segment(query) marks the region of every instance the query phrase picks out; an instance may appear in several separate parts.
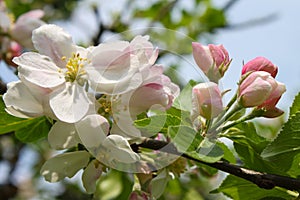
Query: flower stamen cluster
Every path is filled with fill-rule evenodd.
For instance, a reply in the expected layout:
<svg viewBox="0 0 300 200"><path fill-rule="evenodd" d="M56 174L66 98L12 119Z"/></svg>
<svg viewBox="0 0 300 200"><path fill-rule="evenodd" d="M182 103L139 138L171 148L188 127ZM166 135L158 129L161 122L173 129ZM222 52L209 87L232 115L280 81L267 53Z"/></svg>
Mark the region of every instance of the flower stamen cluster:
<svg viewBox="0 0 300 200"><path fill-rule="evenodd" d="M65 80L68 82L72 82L77 81L79 85L83 86L86 81L87 78L85 77L87 74L87 73L84 68L84 66L88 65L90 63L87 58L82 58L79 53L75 54L76 53L72 53L72 55L67 62L66 67L67 70L65 74ZM66 56L63 56L62 59L64 61L66 60Z"/></svg>

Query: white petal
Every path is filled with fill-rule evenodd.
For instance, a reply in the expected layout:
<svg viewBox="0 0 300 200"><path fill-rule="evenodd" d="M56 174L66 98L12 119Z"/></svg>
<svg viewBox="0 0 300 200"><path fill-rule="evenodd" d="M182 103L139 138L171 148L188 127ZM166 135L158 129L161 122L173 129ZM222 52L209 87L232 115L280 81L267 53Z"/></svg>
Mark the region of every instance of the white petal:
<svg viewBox="0 0 300 200"><path fill-rule="evenodd" d="M63 87L53 92L50 96L50 106L57 117L59 119L64 122L70 123L74 123L78 121L84 117L89 109L91 102L87 95L87 94L83 87L82 87L76 83L69 83L67 82Z"/></svg>
<svg viewBox="0 0 300 200"><path fill-rule="evenodd" d="M83 145L94 155L98 154L94 152L100 145L104 140L109 131L109 124L107 120L103 117L97 114L92 114L94 115L89 115L84 118L78 122L76 124L76 128Z"/></svg>
<svg viewBox="0 0 300 200"><path fill-rule="evenodd" d="M87 70L88 75L91 81L91 87L96 91L101 93L113 95L120 94L130 91L137 88L138 87L142 84L142 76L140 73L130 74L132 75L127 74L123 77L118 78L114 79L109 79L114 77L103 77L101 73L95 70Z"/></svg>
<svg viewBox="0 0 300 200"><path fill-rule="evenodd" d="M66 63L62 59L63 56L66 56L67 58L71 57L72 53L72 52L76 53L76 49L74 44L73 43L71 35L70 35L64 31L61 27L51 24L41 26L33 31L32 39L34 46L39 52L40 53L50 57L59 67L64 67Z"/></svg>
<svg viewBox="0 0 300 200"><path fill-rule="evenodd" d="M3 95L3 99L5 104L8 109L8 111L12 111L10 113L18 117L22 117L17 114L21 112L24 116L31 117L42 116L43 114L43 108L41 103L39 99L35 98L27 87L20 81L15 81L17 82L12 82L8 84L8 88L7 92ZM13 111L15 110L16 112Z"/></svg>
<svg viewBox="0 0 300 200"><path fill-rule="evenodd" d="M63 74L59 72L59 68L53 63L49 57L43 56L37 53L30 52L22 54L20 57L13 58L13 62L19 65L18 71L19 71L20 76L24 77L27 81L31 82L39 86L46 88L52 88L57 86L65 82L65 80Z"/></svg>
<svg viewBox="0 0 300 200"><path fill-rule="evenodd" d="M95 192L96 188L96 181L98 180L102 173L102 168L103 166L96 160L92 160L85 169L82 175L82 179L83 185L87 192L87 193L91 194Z"/></svg>
<svg viewBox="0 0 300 200"><path fill-rule="evenodd" d="M64 153L49 159L44 164L41 169L41 173L47 181L52 182L56 182L61 180L66 177L72 178L79 170L87 166L88 163L90 158L90 154L88 152L84 151L77 151L75 152Z"/></svg>
<svg viewBox="0 0 300 200"><path fill-rule="evenodd" d="M106 148L107 154L113 159L114 159L119 162L126 163L132 163L137 162L140 158L138 154L132 151L130 145L126 139L121 136L117 135L109 135L104 141L102 145L102 146Z"/></svg>
<svg viewBox="0 0 300 200"><path fill-rule="evenodd" d="M80 144L80 139L75 129L75 125L58 121L58 122L55 123L51 128L48 135L48 141L51 147L51 148L59 150L64 149L70 148L76 146L79 142Z"/></svg>

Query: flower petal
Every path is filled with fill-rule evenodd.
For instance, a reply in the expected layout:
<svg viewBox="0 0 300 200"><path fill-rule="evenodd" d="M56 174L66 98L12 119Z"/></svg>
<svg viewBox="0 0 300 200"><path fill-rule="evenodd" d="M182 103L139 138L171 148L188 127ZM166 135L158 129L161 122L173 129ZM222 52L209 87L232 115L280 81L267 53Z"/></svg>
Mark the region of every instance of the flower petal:
<svg viewBox="0 0 300 200"><path fill-rule="evenodd" d="M94 115L89 115L84 118L78 122L76 124L76 128L83 145L90 151L91 151L92 155L97 155L94 151L94 149L99 147L100 145L105 139L109 131L109 124L105 117L101 117L103 116L96 114L92 114Z"/></svg>
<svg viewBox="0 0 300 200"><path fill-rule="evenodd" d="M52 62L50 58L39 54L38 53L28 52L29 53L25 53L20 56L13 59L13 62L20 66L18 68L20 76L24 77L26 80L39 86L46 88L53 88L65 82L64 75L59 72L59 68Z"/></svg>
<svg viewBox="0 0 300 200"><path fill-rule="evenodd" d="M28 88L20 81L16 81L8 84L8 88L7 92L3 95L3 99L9 113L15 116L20 117L33 117L42 116L43 114L43 107L40 100L35 98Z"/></svg>
<svg viewBox="0 0 300 200"><path fill-rule="evenodd" d="M48 135L48 141L51 147L51 148L59 150L73 147L79 143L80 143L80 139L76 131L75 126L74 124L71 124L58 121L58 122L55 123L51 128Z"/></svg>
<svg viewBox="0 0 300 200"><path fill-rule="evenodd" d="M71 35L70 35L64 31L61 27L51 24L41 26L33 31L32 40L35 48L42 54L48 56L60 67L64 67L66 63L66 61L61 60L64 56L68 58L72 56L72 52L76 53L76 48L74 44L73 43Z"/></svg>
<svg viewBox="0 0 300 200"><path fill-rule="evenodd" d="M79 170L87 166L88 163L90 158L90 154L88 152L84 151L77 151L75 152L70 152L61 154L52 158L51 158L45 162L41 169L41 173L47 181L52 182L56 182L61 180L66 177L72 178Z"/></svg>
<svg viewBox="0 0 300 200"><path fill-rule="evenodd" d="M87 192L87 193L91 194L95 192L96 188L96 181L98 180L102 173L102 168L103 166L96 160L92 160L85 169L82 175L82 179L83 185Z"/></svg>
<svg viewBox="0 0 300 200"><path fill-rule="evenodd" d="M88 111L91 103L90 99L88 97L86 92L83 87L82 87L76 83L71 83L67 82L63 87L53 92L50 96L50 106L52 109L57 118L64 122L70 123L74 123L78 121L84 117Z"/></svg>
<svg viewBox="0 0 300 200"><path fill-rule="evenodd" d="M114 159L119 162L126 163L132 163L137 162L140 158L138 154L132 151L132 150L129 143L128 142L124 137L117 135L110 135L103 141L102 146L106 148L107 152L106 152L112 160Z"/></svg>

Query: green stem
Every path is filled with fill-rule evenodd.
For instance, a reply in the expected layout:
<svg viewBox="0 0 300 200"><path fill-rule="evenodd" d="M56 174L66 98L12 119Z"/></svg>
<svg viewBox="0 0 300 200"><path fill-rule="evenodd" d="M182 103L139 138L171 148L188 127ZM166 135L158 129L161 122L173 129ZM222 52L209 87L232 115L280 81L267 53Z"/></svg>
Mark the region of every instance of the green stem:
<svg viewBox="0 0 300 200"><path fill-rule="evenodd" d="M225 122L237 112L243 108L240 104L236 103L233 108L220 119L214 124L213 125L210 130L211 131L213 132L214 131L223 123Z"/></svg>
<svg viewBox="0 0 300 200"><path fill-rule="evenodd" d="M239 119L239 120L234 121L231 123L222 127L217 128L216 131L218 133L222 131L226 130L238 124L252 119L257 117L261 116L264 111L260 109L253 109L251 113L248 115L244 116L244 117Z"/></svg>

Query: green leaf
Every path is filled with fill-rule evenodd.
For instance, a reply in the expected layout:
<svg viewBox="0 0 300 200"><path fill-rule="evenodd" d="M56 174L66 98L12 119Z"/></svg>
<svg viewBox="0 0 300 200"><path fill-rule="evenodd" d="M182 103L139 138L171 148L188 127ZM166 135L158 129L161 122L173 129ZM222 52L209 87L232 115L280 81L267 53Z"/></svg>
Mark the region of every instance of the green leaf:
<svg viewBox="0 0 300 200"><path fill-rule="evenodd" d="M289 171L290 175L295 177L300 175L300 166L299 168L300 161L299 157L300 151L300 112L296 112L284 125L283 128L277 138L266 147L261 154L262 157L268 161L276 163L276 165L285 171ZM296 161L293 159L298 158Z"/></svg>
<svg viewBox="0 0 300 200"><path fill-rule="evenodd" d="M262 199L275 199L281 200L279 199L286 200L292 199L296 198L286 191L280 188L276 188L276 187L270 190L261 189L253 183L238 177L232 176L234 175L230 175L226 177L226 178L223 182L219 188L211 192L212 193L222 192L223 193L229 197L235 200L253 199L257 200Z"/></svg>
<svg viewBox="0 0 300 200"><path fill-rule="evenodd" d="M23 142L33 142L43 138L47 136L51 127L51 125L49 121L48 121L46 117L41 117L37 118L33 118L31 121L21 128L15 131L15 134L18 139Z"/></svg>
<svg viewBox="0 0 300 200"><path fill-rule="evenodd" d="M143 132L152 135L159 132L162 133L167 133L168 129L169 126L184 125L191 125L189 112L179 110L179 109L172 107L166 112L167 113L158 114L148 117L145 114L143 119L142 117L141 119L142 115L140 115L140 119L134 121L135 126Z"/></svg>
<svg viewBox="0 0 300 200"><path fill-rule="evenodd" d="M266 139L262 137L257 134L255 126L252 122L246 122L236 126L228 131L229 132L224 135L234 142L234 147L245 167L262 172L276 173L284 175L284 172L283 172L275 166L275 164L263 159L260 154L263 150L269 143Z"/></svg>
<svg viewBox="0 0 300 200"><path fill-rule="evenodd" d="M192 88L198 83L193 80L190 80L189 82L184 88L181 92L180 94L175 100L173 104L174 107L179 109L182 110L189 111L189 113L192 109Z"/></svg>
<svg viewBox="0 0 300 200"><path fill-rule="evenodd" d="M257 171L270 173L283 175L287 175L286 173L281 170L277 167L277 164L264 160L252 147L247 145L236 143L234 143L234 147L239 156L239 157L243 163L243 166Z"/></svg>
<svg viewBox="0 0 300 200"><path fill-rule="evenodd" d="M115 199L127 199L130 194L132 190L133 183L129 179L127 174L114 170L110 170L106 175L102 175L99 180L98 183L96 191L94 195L94 199L108 200Z"/></svg>
<svg viewBox="0 0 300 200"><path fill-rule="evenodd" d="M22 128L27 126L30 124L31 124L34 119L35 118L26 118L26 119L15 117L9 114L5 111L5 105L1 95L0 106L0 134L2 134L15 131Z"/></svg>
<svg viewBox="0 0 300 200"><path fill-rule="evenodd" d="M232 150L229 149L228 146L223 143L219 141L217 141L217 145L221 148L224 153L223 159L227 160L230 163L234 163L232 164L236 163L236 159L232 151Z"/></svg>
<svg viewBox="0 0 300 200"><path fill-rule="evenodd" d="M260 154L269 142L266 138L264 138L257 134L256 129L253 123L251 122L246 122L239 124L229 130L224 136L239 144L244 144L242 145L250 146L253 150L259 154Z"/></svg>
<svg viewBox="0 0 300 200"><path fill-rule="evenodd" d="M188 155L196 159L209 163L213 163L219 161L224 155L224 153L221 147L218 146L217 142L207 138L204 138L201 142L198 149L195 151L191 152L187 152Z"/></svg>
<svg viewBox="0 0 300 200"><path fill-rule="evenodd" d="M186 154L195 159L211 163L215 162L219 160L223 157L224 154L222 148L219 147L216 143L217 142L212 141L207 138L204 138L192 128L188 126L184 126L183 125L179 126L170 126L168 129L168 135L171 139L171 140L179 151Z"/></svg>
<svg viewBox="0 0 300 200"><path fill-rule="evenodd" d="M290 117L295 114L299 111L300 111L300 91L295 97L292 105L290 109L289 117L290 115Z"/></svg>
<svg viewBox="0 0 300 200"><path fill-rule="evenodd" d="M174 144L179 151L184 153L188 151L195 151L198 147L200 143L203 139L201 135L196 132L193 128L192 128L188 126L181 125L177 126L169 126L168 129L168 135L171 139Z"/></svg>

